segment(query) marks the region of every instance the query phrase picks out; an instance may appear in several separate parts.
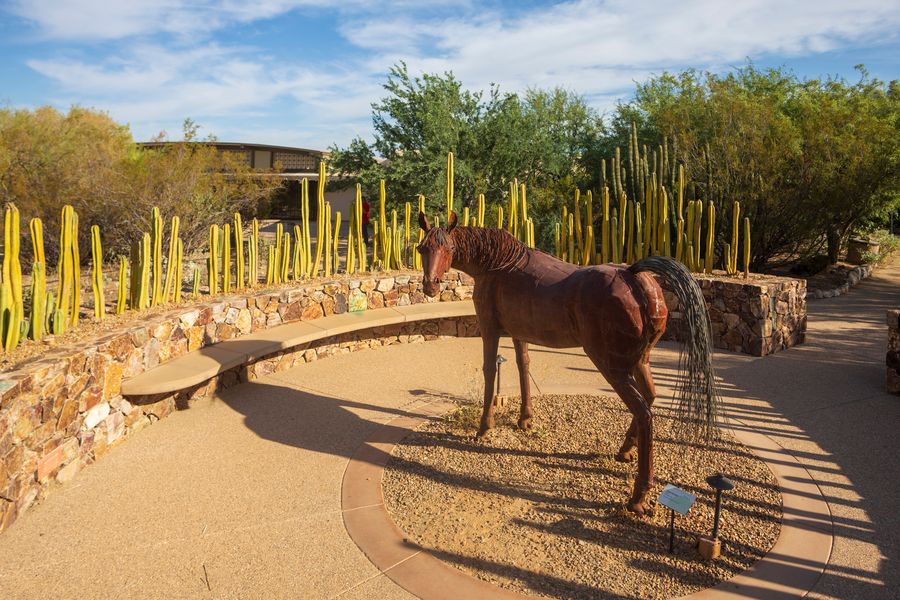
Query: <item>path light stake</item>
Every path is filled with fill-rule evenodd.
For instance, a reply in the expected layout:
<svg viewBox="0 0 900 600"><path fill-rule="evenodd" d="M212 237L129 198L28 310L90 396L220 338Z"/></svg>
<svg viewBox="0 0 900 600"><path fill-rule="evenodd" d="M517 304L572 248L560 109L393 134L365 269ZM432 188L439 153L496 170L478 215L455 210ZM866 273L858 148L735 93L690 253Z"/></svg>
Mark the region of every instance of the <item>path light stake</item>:
<svg viewBox="0 0 900 600"><path fill-rule="evenodd" d="M721 474L716 474L707 478L706 481L712 488L716 490L716 496L713 529L712 535L708 538L703 536L699 537L698 542L698 549L703 558L711 560L719 557L721 550L721 544L718 538L719 524L721 512L721 499L723 491L728 491L734 488L733 482L726 478Z"/></svg>
<svg viewBox="0 0 900 600"><path fill-rule="evenodd" d="M500 397L500 387L501 381L500 377L501 373L501 368L503 363L507 362L507 359L503 356L498 354L496 361L497 366L496 383L496 392L494 401L495 405L499 403Z"/></svg>

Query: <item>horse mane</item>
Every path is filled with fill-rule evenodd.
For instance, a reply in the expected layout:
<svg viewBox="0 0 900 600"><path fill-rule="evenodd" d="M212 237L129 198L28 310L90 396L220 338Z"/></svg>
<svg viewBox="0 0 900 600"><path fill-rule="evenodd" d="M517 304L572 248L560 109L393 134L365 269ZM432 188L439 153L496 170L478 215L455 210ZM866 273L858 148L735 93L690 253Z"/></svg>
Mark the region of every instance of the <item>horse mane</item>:
<svg viewBox="0 0 900 600"><path fill-rule="evenodd" d="M454 262L462 263L479 266L487 271L511 271L521 266L524 259L531 253L531 249L504 229L479 227L457 226L449 235L455 247L454 252Z"/></svg>

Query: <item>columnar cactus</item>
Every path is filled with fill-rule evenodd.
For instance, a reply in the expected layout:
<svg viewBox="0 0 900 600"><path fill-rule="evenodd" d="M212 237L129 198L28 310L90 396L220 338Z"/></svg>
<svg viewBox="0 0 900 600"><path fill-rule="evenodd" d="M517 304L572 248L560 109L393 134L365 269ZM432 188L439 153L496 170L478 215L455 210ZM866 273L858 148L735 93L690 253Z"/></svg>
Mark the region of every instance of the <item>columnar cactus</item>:
<svg viewBox="0 0 900 600"><path fill-rule="evenodd" d="M164 284L162 292L162 302L174 301L175 292L175 288L180 288L180 281L176 280L178 267L177 249L179 241L179 234L180 220L178 216L172 216L170 224L170 232L169 247Z"/></svg>
<svg viewBox="0 0 900 600"><path fill-rule="evenodd" d="M223 233L222 240L223 244L222 251L222 283L223 293L228 294L231 292L231 236L230 226L227 222L223 227Z"/></svg>
<svg viewBox="0 0 900 600"><path fill-rule="evenodd" d="M137 289L138 309L146 309L150 304L150 276L151 254L151 237L149 233L144 233L139 249L139 260L141 268L139 275Z"/></svg>
<svg viewBox="0 0 900 600"><path fill-rule="evenodd" d="M340 211L335 211L334 222L333 247L332 251L334 263L333 270L335 274L339 271L340 259L339 253L340 237L340 231L342 216Z"/></svg>
<svg viewBox="0 0 900 600"><path fill-rule="evenodd" d="M328 229L326 226L326 204L324 195L325 191L326 178L325 165L324 161L320 161L319 166L317 193L317 227L316 250L315 259L312 271L312 276L317 277L320 269L320 265L323 255L323 251Z"/></svg>
<svg viewBox="0 0 900 600"><path fill-rule="evenodd" d="M92 258L92 287L94 303L94 316L97 321L102 320L105 315L105 302L103 284L103 274L102 270L103 260L100 230L99 225L92 225L91 230Z"/></svg>
<svg viewBox="0 0 900 600"><path fill-rule="evenodd" d="M31 313L29 319L30 327L29 327L31 338L39 342L43 337L45 330L47 297L45 267L44 262L34 262L32 266L31 304Z"/></svg>
<svg viewBox="0 0 900 600"><path fill-rule="evenodd" d="M235 252L236 264L236 271L235 284L237 289L243 289L245 285L245 269L244 242L242 222L240 213L235 212L233 218Z"/></svg>
<svg viewBox="0 0 900 600"><path fill-rule="evenodd" d="M254 218L252 222L250 240L248 249L249 265L248 275L250 287L255 287L259 281L259 226L258 219Z"/></svg>
<svg viewBox="0 0 900 600"><path fill-rule="evenodd" d="M119 261L118 284L115 314L121 314L125 312L127 305L127 285L126 281L128 268L128 260L125 256L120 256Z"/></svg>
<svg viewBox="0 0 900 600"><path fill-rule="evenodd" d="M19 216L18 211L12 203L6 205L4 224L4 248L2 282L0 284L0 332L5 350L9 352L17 346L22 332L22 324L24 313L21 274L21 269L19 258L20 239L19 234Z"/></svg>
<svg viewBox="0 0 900 600"><path fill-rule="evenodd" d="M447 178L445 191L446 199L446 208L447 206L446 214L448 219L454 208L454 157L452 152L448 152L447 163L447 172L446 174Z"/></svg>
<svg viewBox="0 0 900 600"><path fill-rule="evenodd" d="M283 256L282 254L283 246L283 227L282 223L276 223L276 236L274 248L274 257L275 269L273 275L273 283L282 283L281 276L282 269L281 268Z"/></svg>
<svg viewBox="0 0 900 600"><path fill-rule="evenodd" d="M155 306L163 301L162 251L163 241L164 225L160 210L156 207L152 207L152 232L151 238L152 252L152 270L153 274L151 298L151 306Z"/></svg>
<svg viewBox="0 0 900 600"><path fill-rule="evenodd" d="M220 237L219 232L219 227L216 223L210 226L209 241L208 275L209 295L216 295L218 292L219 249L218 246Z"/></svg>
<svg viewBox="0 0 900 600"><path fill-rule="evenodd" d="M708 224L705 263L705 272L708 274L712 272L715 255L715 230L716 212L715 205L710 200L707 213L708 219Z"/></svg>
<svg viewBox="0 0 900 600"><path fill-rule="evenodd" d="M751 253L750 219L746 216L744 219L744 234L743 257L744 278L749 278L749 272Z"/></svg>

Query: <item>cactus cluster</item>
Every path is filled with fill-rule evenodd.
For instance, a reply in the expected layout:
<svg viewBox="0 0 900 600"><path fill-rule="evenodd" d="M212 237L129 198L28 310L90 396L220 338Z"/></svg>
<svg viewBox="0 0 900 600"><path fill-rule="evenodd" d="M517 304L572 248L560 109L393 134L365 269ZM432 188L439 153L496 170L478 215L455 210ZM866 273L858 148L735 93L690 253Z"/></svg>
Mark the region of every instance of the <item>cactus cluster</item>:
<svg viewBox="0 0 900 600"><path fill-rule="evenodd" d="M727 242L717 227L717 207L698 198L686 201L686 186L684 166L670 158L670 145L667 139L654 150L639 146L636 126L632 125L624 166L619 147L609 161L601 160L601 187L600 212L595 221L593 213L593 200L589 191L583 204L577 189L573 208L564 205L554 231L554 250L557 257L578 264L631 263L651 255L671 256L684 263L691 271L711 273L714 267L718 240L721 234L725 271L730 275L737 275L740 238L740 202L734 202L731 215L732 228ZM744 219L744 275L749 275L749 219ZM516 231L511 222L507 228Z"/></svg>

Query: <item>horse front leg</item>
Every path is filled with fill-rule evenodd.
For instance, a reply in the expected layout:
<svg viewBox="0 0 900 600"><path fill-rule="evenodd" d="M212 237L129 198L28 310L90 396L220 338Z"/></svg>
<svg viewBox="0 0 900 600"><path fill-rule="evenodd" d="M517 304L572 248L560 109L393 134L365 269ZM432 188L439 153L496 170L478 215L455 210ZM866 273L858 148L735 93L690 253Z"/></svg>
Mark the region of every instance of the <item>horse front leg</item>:
<svg viewBox="0 0 900 600"><path fill-rule="evenodd" d="M531 430L533 413L532 408L529 374L530 359L527 342L522 341L517 339L513 339L518 369L521 396L520 413L520 417L518 421L518 427L523 430Z"/></svg>
<svg viewBox="0 0 900 600"><path fill-rule="evenodd" d="M633 489L632 496L627 505L628 509L640 516L644 514L646 497L653 483L653 463L652 440L653 430L651 409L639 390L633 375L629 374L613 378L607 377L609 382L624 402L633 416L637 431L638 457L638 472Z"/></svg>
<svg viewBox="0 0 900 600"><path fill-rule="evenodd" d="M479 428L476 438L482 438L486 435L488 431L494 427L494 386L497 367L496 361L497 357L499 341L499 335L482 335L483 343L483 366L484 382L483 411Z"/></svg>

